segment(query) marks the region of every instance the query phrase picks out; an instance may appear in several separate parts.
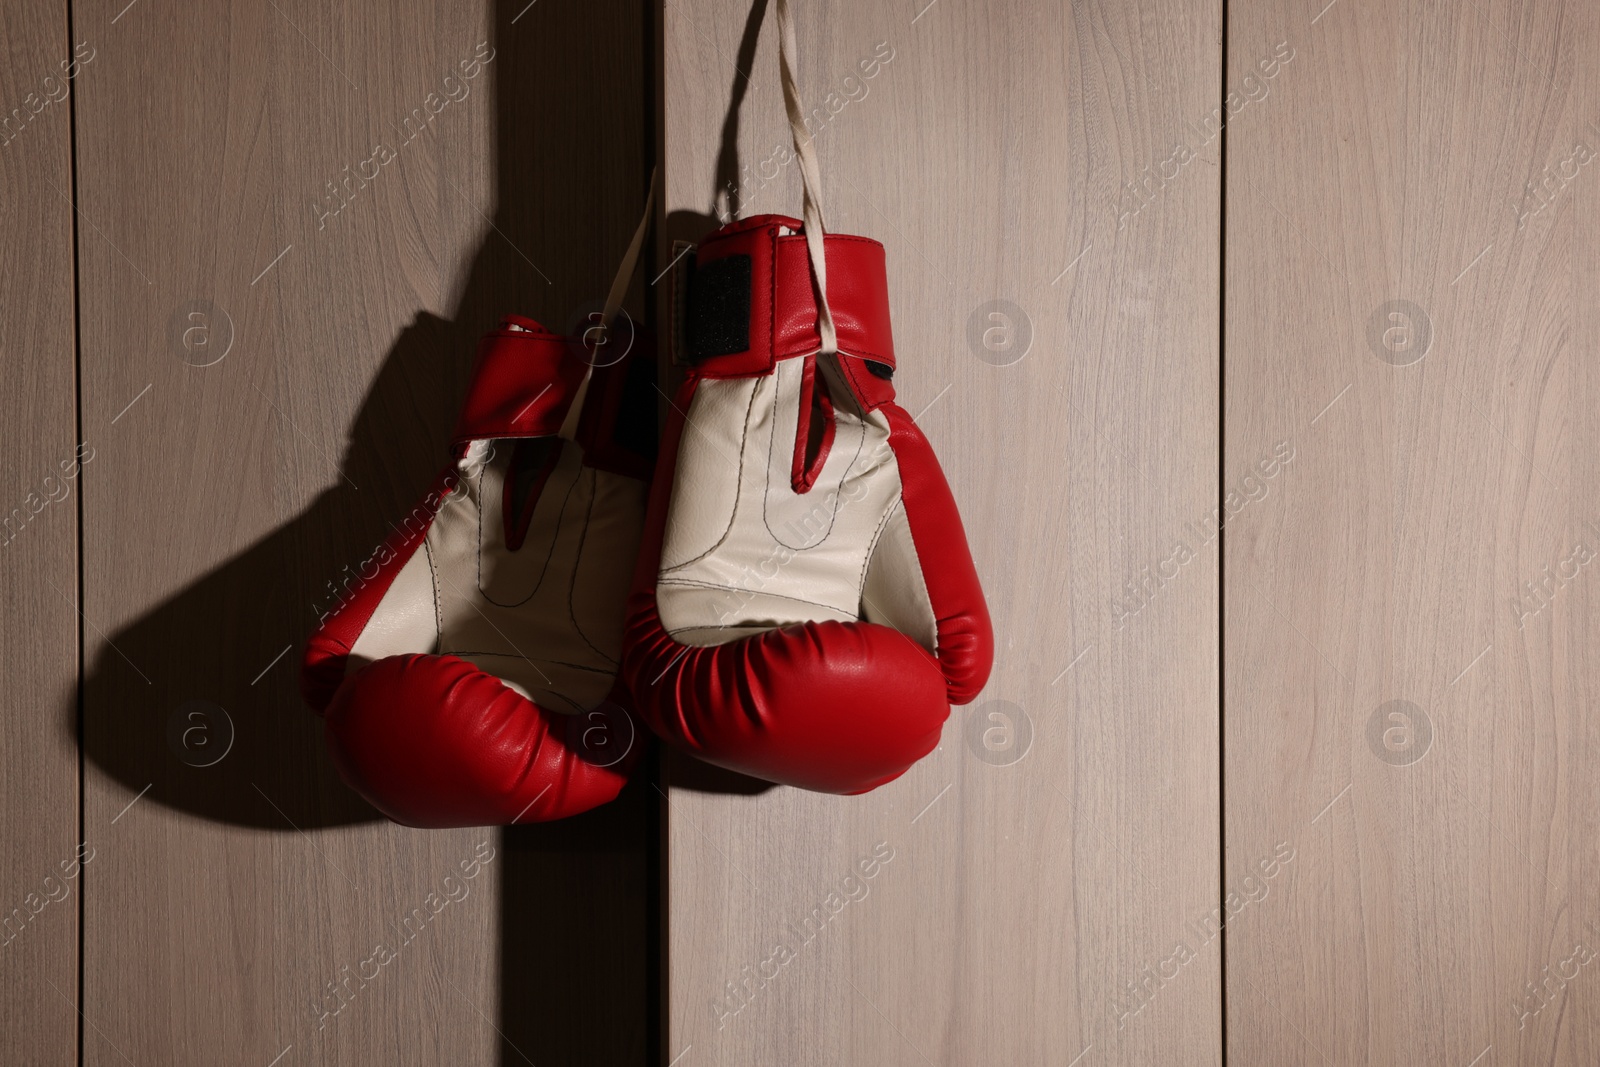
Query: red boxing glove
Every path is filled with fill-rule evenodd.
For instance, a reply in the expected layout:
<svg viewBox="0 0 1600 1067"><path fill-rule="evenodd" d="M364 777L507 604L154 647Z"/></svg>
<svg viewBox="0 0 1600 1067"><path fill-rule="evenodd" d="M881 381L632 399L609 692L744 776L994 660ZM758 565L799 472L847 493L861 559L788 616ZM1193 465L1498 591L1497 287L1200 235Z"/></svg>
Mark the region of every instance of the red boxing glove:
<svg viewBox="0 0 1600 1067"><path fill-rule="evenodd" d="M761 215L726 226L700 244L691 284L685 329L689 370L664 439L628 615L622 670L643 719L657 734L710 763L769 780L824 792L861 793L893 779L936 747L950 706L972 700L987 681L993 655L990 620L955 503L930 446L907 413L894 402L892 345L883 246L864 237L825 236L828 291L840 352L821 356L813 282L799 220Z"/></svg>
<svg viewBox="0 0 1600 1067"><path fill-rule="evenodd" d="M375 575L357 581L307 644L301 683L308 703L322 714L335 763L351 786L395 822L422 828L542 821L578 814L616 797L638 757L618 672L628 561L635 559L643 521L655 407L653 352L636 349L614 365L588 371L580 346L526 319L510 317L484 339L447 468L424 500L374 555Z"/></svg>

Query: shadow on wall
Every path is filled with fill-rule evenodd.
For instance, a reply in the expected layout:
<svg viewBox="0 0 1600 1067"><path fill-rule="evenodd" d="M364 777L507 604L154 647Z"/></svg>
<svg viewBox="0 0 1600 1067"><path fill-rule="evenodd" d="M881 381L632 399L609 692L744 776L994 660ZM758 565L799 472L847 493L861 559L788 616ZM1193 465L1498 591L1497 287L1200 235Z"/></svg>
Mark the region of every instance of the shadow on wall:
<svg viewBox="0 0 1600 1067"><path fill-rule="evenodd" d="M506 312L526 313L558 331L577 307L603 294L644 201L651 153L653 10L641 0L539 3L497 0L494 13L495 217L472 261L453 320L422 314L399 335L355 415L335 483L285 525L129 624L97 641L85 681L82 741L87 759L128 791L203 820L290 833L378 820L380 816L340 781L324 746L321 723L301 702L297 677L302 644L333 599L328 583L346 567L355 572L425 492L442 463L479 337ZM655 925L651 875L660 796L642 774L614 804L564 823L516 827L500 834L499 1010L503 1063L636 1065L656 1042ZM203 767L223 746L228 721L235 735L224 759ZM78 737L77 709L67 708L62 725Z"/></svg>
<svg viewBox="0 0 1600 1067"><path fill-rule="evenodd" d="M525 313L559 331L577 308L604 294L644 202L648 172L648 89L638 63L620 63L619 55L646 55L646 12L637 0L532 5L497 0L493 46L497 204L493 223L471 263L453 321L423 313L399 335L355 415L334 482L297 517L99 643L86 680L84 745L90 761L135 793L205 819L272 830L308 829L377 820L380 816L342 784L325 752L321 722L303 703L297 685L304 640L337 598L336 581L359 572L400 519L422 499L448 455L448 439L469 378L478 339L507 312ZM168 733L175 710L199 711L188 745ZM225 759L208 768L205 744L223 745L228 721L236 734ZM205 721L206 705L227 712ZM76 737L75 709L65 723ZM542 274L523 249L547 267Z"/></svg>
<svg viewBox="0 0 1600 1067"><path fill-rule="evenodd" d="M559 330L574 310L603 294L645 197L650 116L646 75L627 55L650 58L650 5L621 0L586 5L497 3L495 35L496 207L494 223L475 256L453 321L423 313L397 338L355 416L339 466L342 477L290 522L100 642L86 679L86 706L93 710L82 739L89 759L135 794L149 786L147 798L209 820L273 830L305 829L376 820L379 815L343 785L326 756L320 721L305 708L297 689L303 641L336 598L336 581L359 572L393 527L422 498L441 466L479 337L509 311L527 314ZM674 211L665 221L659 241L696 240L720 224L716 215L738 205L726 193L738 177L737 116L749 83L736 75L708 212ZM765 785L680 761L675 783L718 791L753 792ZM737 68L751 66L767 0L755 0L741 44ZM643 310L654 298L645 280L636 279L628 305ZM546 278L519 249L537 249L541 261L560 265ZM229 723L235 736L223 763L203 767L226 744ZM63 727L77 738L77 709L66 707Z"/></svg>
<svg viewBox="0 0 1600 1067"><path fill-rule="evenodd" d="M87 759L134 794L205 820L290 833L378 820L380 816L342 783L327 756L320 721L301 703L297 671L304 641L335 597L329 580L361 565L424 494L443 461L478 339L507 312L525 313L559 331L576 308L604 293L644 198L652 148L656 10L647 0L598 0L580 4L496 0L493 35L497 204L493 222L472 262L453 321L422 313L395 341L350 427L338 481L284 526L97 644L85 680L82 742ZM562 823L516 827L502 832L499 1025L502 1063L634 1065L658 1055L661 989L659 870L663 793L641 774L613 805ZM698 240L732 207L725 190L737 179L738 112L749 83L736 75L709 212L674 212L657 240ZM749 794L769 785L675 757L670 774L676 787ZM743 34L737 67L749 71L767 4L756 0ZM654 303L647 277L636 281L630 308ZM520 249L560 268L543 277ZM67 707L62 725L78 738L77 708Z"/></svg>

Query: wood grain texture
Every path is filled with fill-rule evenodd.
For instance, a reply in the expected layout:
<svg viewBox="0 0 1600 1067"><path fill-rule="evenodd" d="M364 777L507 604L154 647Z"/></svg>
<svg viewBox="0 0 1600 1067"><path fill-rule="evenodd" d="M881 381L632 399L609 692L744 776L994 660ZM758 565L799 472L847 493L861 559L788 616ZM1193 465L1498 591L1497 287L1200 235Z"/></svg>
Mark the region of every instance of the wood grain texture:
<svg viewBox="0 0 1600 1067"><path fill-rule="evenodd" d="M1192 920L1214 908L1219 885L1217 549L1203 545L1160 595L1134 593L1214 501L1218 452L1218 154L1193 161L1157 202L1136 212L1125 186L1168 157L1185 124L1209 113L1220 78L1220 6L972 4L798 5L801 88L816 125L830 227L886 242L901 399L932 438L959 501L993 613L999 648L994 678L973 708L955 710L938 751L899 780L865 797L839 798L780 788L752 794L690 766L670 767L668 1060L680 1064L1218 1063L1221 1052L1219 945L1195 944L1181 966L1167 964ZM703 235L721 211L798 213L800 200L778 88L773 25L733 0L671 0L664 21L668 236Z"/></svg>
<svg viewBox="0 0 1600 1067"><path fill-rule="evenodd" d="M298 648L342 567L358 568L435 472L477 335L507 309L562 327L603 294L642 200L655 121L667 174L656 270L726 213L799 212L768 11L729 0L483 2L189 5L143 0L86 9L4 7L0 101L13 116L0 149L0 357L9 495L0 570L7 711L0 723L0 921L57 895L0 944L0 1061L56 1063L85 1063L640 1063L662 988L661 1063L976 1064L1600 1062L1600 921L1594 669L1600 539L1600 307L1600 12L1573 0L1233 2L1224 70L1219 3L799 5L800 81L817 132L830 222L887 243L902 400L934 440L966 519L999 636L995 678L974 707L954 711L940 750L894 784L859 799L763 789L679 761L669 767L665 987L652 987L648 871L657 795L642 781L611 809L555 827L423 834L382 823L338 782L293 682ZM67 879L79 841L76 655L86 639L84 867ZM81 266L82 470L74 396L73 238ZM82 44L70 94L33 112L25 100ZM651 22L660 18L660 111L648 108ZM380 942L396 959L361 974Z"/></svg>
<svg viewBox="0 0 1600 1067"><path fill-rule="evenodd" d="M0 1000L0 1062L67 1065L76 1062L79 874L78 836L79 776L75 722L78 673L77 500L80 465L77 449L73 304L73 228L70 94L75 83L64 3L0 6L0 32L5 58L0 67L0 263L5 289L0 309L0 425L4 427L4 479L0 510L0 673L7 684L0 719ZM73 712L65 721L56 712L64 706Z"/></svg>
<svg viewBox="0 0 1600 1067"><path fill-rule="evenodd" d="M1229 1063L1590 1064L1600 1059L1600 903L1595 890L1595 621L1600 595L1588 561L1600 540L1595 502L1599 322L1595 308L1600 180L1588 162L1600 140L1600 13L1587 3L1402 3L1379 6L1246 0L1232 5L1228 87L1253 98L1229 124L1226 338L1226 476L1238 481L1285 440L1295 456L1227 526L1225 710L1227 886L1244 900L1228 934ZM1270 80L1244 80L1283 41L1295 57ZM1283 845L1294 857L1265 880L1254 865Z"/></svg>
<svg viewBox="0 0 1600 1067"><path fill-rule="evenodd" d="M84 967L85 1063L194 1063L638 1063L646 1040L645 851L651 804L638 792L610 811L548 830L420 832L385 824L339 782L295 684L300 643L333 599L329 581L360 568L438 470L479 334L509 310L564 328L586 302L601 299L644 200L648 109L639 68L645 22L637 3L498 3L229 3L197 9L144 0L83 11L81 31L100 51L77 112L85 226L81 233L85 432L104 443L86 490L84 576L93 661L87 689L87 832L101 852L89 872ZM220 745L231 721L233 746L211 766L199 741Z"/></svg>

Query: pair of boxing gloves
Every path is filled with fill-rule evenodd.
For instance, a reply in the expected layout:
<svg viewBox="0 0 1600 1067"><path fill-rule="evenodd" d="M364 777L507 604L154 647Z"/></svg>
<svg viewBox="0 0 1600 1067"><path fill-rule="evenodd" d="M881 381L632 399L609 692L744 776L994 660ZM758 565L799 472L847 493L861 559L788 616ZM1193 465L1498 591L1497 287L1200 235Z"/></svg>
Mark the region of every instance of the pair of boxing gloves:
<svg viewBox="0 0 1600 1067"><path fill-rule="evenodd" d="M991 624L957 509L930 445L896 400L884 247L868 238L826 235L827 298L839 351L819 354L819 315L801 222L769 214L731 223L698 245L679 332L686 375L656 442L656 354L640 342L614 361L515 316L484 339L446 466L429 493L347 586L308 644L301 675L306 699L323 717L333 760L348 783L395 822L424 827L538 822L576 814L613 799L634 771L644 745L639 725L702 761L771 781L829 793L863 793L897 777L936 747L951 706L974 699L992 667Z"/></svg>

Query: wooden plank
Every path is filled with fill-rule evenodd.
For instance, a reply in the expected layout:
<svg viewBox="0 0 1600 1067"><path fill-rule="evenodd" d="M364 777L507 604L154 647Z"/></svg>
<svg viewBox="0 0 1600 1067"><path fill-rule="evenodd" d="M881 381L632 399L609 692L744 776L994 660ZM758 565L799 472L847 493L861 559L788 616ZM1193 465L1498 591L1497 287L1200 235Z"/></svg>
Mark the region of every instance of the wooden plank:
<svg viewBox="0 0 1600 1067"><path fill-rule="evenodd" d="M556 830L417 832L382 823L338 781L295 685L296 655L343 567L359 568L437 470L479 333L510 309L562 326L587 301L601 299L644 197L647 108L634 57L643 53L643 15L634 3L563 5L442 0L401 10L364 0L327 5L230 3L193 9L149 1L83 10L81 32L100 52L79 109L85 428L106 440L84 499L86 610L94 653L88 688L87 825L102 851L92 870L85 919L86 1063L252 1063L639 1062L645 1037L645 802ZM420 928L401 926L433 893L449 901Z"/></svg>
<svg viewBox="0 0 1600 1067"><path fill-rule="evenodd" d="M1246 100L1228 131L1225 476L1239 481L1284 441L1294 454L1226 527L1226 884L1243 902L1228 931L1228 1035L1230 1063L1595 1063L1600 1051L1596 860L1596 805L1593 652L1600 595L1586 562L1596 546L1597 316L1595 300L1600 179L1587 163L1600 143L1600 11L1578 2L1454 4L1423 0L1376 6L1244 0L1232 6L1228 85ZM1283 48L1294 54L1268 79L1255 65ZM1265 879L1255 865L1281 848L1294 854Z"/></svg>
<svg viewBox="0 0 1600 1067"><path fill-rule="evenodd" d="M832 228L886 241L902 400L932 437L964 514L999 636L996 674L973 710L957 709L938 751L898 781L865 797L837 798L784 789L742 795L673 767L669 825L669 1018L664 1060L690 1064L1140 1063L1218 1063L1221 1052L1219 945L1196 944L1168 980L1148 980L1219 897L1217 548L1197 544L1179 577L1137 609L1131 592L1213 506L1218 458L1218 152L1205 149L1149 204L1124 187L1169 158L1175 136L1210 112L1220 78L1220 5L1195 1L1152 14L1135 5L927 4L804 4L798 13L801 88L809 106L826 108L817 136ZM668 229L678 237L707 231L732 181L734 210L799 214L799 180L788 166L772 26L750 27L748 7L725 0L672 0L664 17Z"/></svg>
<svg viewBox="0 0 1600 1067"><path fill-rule="evenodd" d="M85 70L73 56L64 3L0 7L0 35L7 55L0 67L0 233L0 276L6 279L5 299L0 304L1 425L5 426L5 497L0 503L0 638L0 676L6 678L4 712L0 716L0 978L4 1025L0 1025L0 1059L7 1063L64 1064L77 1062L78 907L81 899L76 689L78 670L77 506L83 462L93 463L93 442L80 454L76 426L76 382L73 310L71 96Z"/></svg>

